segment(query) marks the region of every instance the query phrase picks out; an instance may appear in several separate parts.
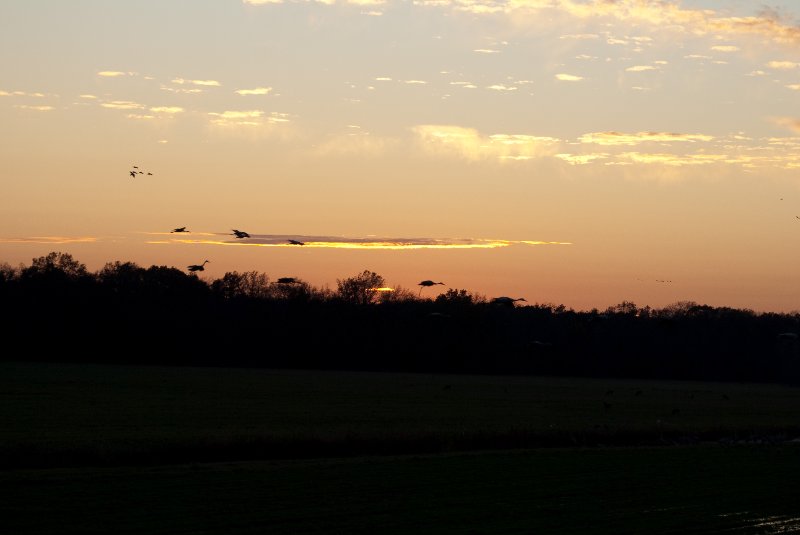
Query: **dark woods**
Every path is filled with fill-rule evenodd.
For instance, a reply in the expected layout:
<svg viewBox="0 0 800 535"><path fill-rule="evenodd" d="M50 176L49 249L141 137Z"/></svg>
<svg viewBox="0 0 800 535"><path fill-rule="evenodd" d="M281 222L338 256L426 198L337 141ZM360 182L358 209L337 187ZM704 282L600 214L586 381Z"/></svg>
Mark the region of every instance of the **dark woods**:
<svg viewBox="0 0 800 535"><path fill-rule="evenodd" d="M390 292L376 290L386 285L381 275L368 271L337 281L337 289L317 288L302 280L289 277L273 280L261 272L229 273L210 282L166 265L144 268L129 262L113 262L93 274L69 254L51 253L19 268L0 264L0 329L4 342L3 359L18 361L86 361L97 362L435 372L525 374L799 383L800 372L800 314L756 313L752 311L679 302L661 309L641 308L627 301L602 311L575 311L560 305L501 306L463 289L449 289L434 298L419 297L416 291L400 288Z"/></svg>

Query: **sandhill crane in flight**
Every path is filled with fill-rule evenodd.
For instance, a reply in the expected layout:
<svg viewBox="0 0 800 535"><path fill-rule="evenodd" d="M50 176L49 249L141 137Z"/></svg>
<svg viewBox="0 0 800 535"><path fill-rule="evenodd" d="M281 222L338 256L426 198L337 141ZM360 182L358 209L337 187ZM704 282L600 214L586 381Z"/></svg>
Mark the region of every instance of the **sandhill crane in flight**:
<svg viewBox="0 0 800 535"><path fill-rule="evenodd" d="M129 173L132 178L135 178L137 173L135 172L137 171L130 171Z"/></svg>
<svg viewBox="0 0 800 535"><path fill-rule="evenodd" d="M430 287L436 285L443 285L446 283L440 282L435 282L431 280L424 280L418 283L420 289L419 293L421 294L421 290L425 287Z"/></svg>
<svg viewBox="0 0 800 535"><path fill-rule="evenodd" d="M187 228L185 226L183 227L176 228L171 231L171 233L176 233L191 232L185 229Z"/></svg>
<svg viewBox="0 0 800 535"><path fill-rule="evenodd" d="M193 272L200 271L204 271L204 266L206 263L210 263L210 261L206 260L200 265L190 265L187 267L188 271Z"/></svg>
<svg viewBox="0 0 800 535"><path fill-rule="evenodd" d="M303 242L291 239L286 240L291 244L294 245L298 245L302 246L306 244Z"/></svg>
<svg viewBox="0 0 800 535"><path fill-rule="evenodd" d="M513 298L505 296L495 298L490 302L493 304L502 305L506 306L513 307L516 301L526 301L526 298Z"/></svg>
<svg viewBox="0 0 800 535"><path fill-rule="evenodd" d="M233 235L235 235L237 239L246 238L250 238L250 235L246 232L235 229L232 229Z"/></svg>

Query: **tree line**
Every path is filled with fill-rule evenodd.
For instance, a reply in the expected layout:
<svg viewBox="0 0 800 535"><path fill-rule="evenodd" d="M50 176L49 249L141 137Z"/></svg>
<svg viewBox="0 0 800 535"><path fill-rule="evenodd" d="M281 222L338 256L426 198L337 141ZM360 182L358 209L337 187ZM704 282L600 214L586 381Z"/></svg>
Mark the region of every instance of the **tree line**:
<svg viewBox="0 0 800 535"><path fill-rule="evenodd" d="M143 267L131 262L112 262L93 273L67 253L53 252L18 267L0 263L0 328L5 344L2 359L14 361L73 361L176 365L234 366L420 372L476 373L800 383L800 313L757 313L751 310L678 302L659 309L624 301L604 310L579 311L550 303L534 303L523 306L500 306L469 290L451 288L430 299L403 287L384 292L385 279L369 270L338 280L335 289L319 288L296 278L273 279L261 272L230 272L208 281L170 266Z"/></svg>

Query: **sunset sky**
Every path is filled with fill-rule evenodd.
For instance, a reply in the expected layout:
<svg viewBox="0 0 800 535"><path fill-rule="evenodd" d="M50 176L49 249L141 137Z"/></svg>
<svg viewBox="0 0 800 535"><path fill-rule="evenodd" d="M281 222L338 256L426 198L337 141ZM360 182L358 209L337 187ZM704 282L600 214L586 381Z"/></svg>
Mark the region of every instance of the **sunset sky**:
<svg viewBox="0 0 800 535"><path fill-rule="evenodd" d="M93 271L114 260L185 267L209 259L203 277L220 278L227 271L262 271L274 279L291 275L322 287L367 269L383 275L390 286L416 289L423 278L446 282L421 291L432 297L450 286L488 296L525 297L530 303L561 303L576 309L604 308L626 300L658 308L682 300L763 311L800 311L800 2L736 0L446 0L390 1L138 0L134 2L5 0L0 8L0 261L16 265L53 251L69 252ZM235 239L231 229L245 230L252 238ZM191 233L169 233L184 225Z"/></svg>

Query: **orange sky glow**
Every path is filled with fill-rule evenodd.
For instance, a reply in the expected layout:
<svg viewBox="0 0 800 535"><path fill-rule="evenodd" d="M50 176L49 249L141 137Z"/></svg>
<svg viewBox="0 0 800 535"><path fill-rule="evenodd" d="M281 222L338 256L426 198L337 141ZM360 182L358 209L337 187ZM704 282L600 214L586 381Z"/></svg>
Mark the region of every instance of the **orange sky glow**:
<svg viewBox="0 0 800 535"><path fill-rule="evenodd" d="M604 308L625 300L658 308L679 301L771 311L800 311L800 105L800 4L787 0L763 4L733 0L356 0L237 0L206 2L9 0L0 6L0 263L24 264L51 251L69 252L93 271L114 260L185 267L209 259L202 277L217 278L229 271L261 271L273 278L292 276L324 288L366 269L384 276L388 288L413 288L425 278L446 283L424 291L426 298L455 287L490 297L508 295L581 309Z"/></svg>

